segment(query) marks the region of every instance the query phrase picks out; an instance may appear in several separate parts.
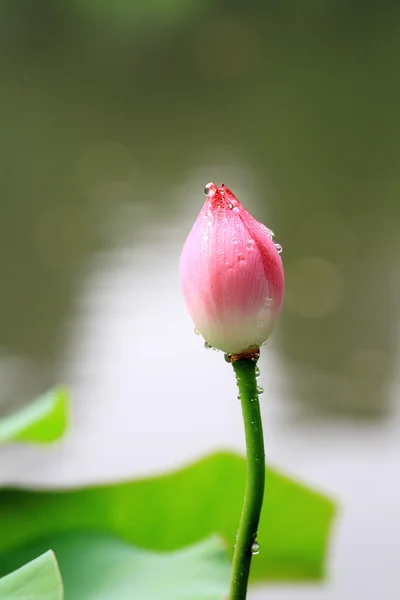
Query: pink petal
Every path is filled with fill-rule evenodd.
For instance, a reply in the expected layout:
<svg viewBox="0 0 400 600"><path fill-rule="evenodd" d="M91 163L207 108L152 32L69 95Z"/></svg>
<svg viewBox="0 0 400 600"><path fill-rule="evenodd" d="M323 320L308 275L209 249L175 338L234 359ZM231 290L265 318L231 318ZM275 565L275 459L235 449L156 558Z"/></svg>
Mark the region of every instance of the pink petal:
<svg viewBox="0 0 400 600"><path fill-rule="evenodd" d="M215 184L210 184L209 192L205 203L187 239L182 252L180 264L181 285L189 313L198 330L211 345L228 353L240 353L250 348L258 347L265 342L271 332L282 305L284 286L282 261L266 228L249 214L230 191L223 184L219 190Z"/></svg>

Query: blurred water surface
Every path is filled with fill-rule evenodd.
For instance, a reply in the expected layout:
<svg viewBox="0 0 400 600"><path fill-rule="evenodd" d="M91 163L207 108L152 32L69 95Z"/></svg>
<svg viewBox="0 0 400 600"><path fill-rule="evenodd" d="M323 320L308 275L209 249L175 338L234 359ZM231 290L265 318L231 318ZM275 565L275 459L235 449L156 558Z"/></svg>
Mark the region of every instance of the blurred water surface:
<svg viewBox="0 0 400 600"><path fill-rule="evenodd" d="M188 6L175 0L171 4L135 2L126 14L124 3L3 0L0 5L0 60L2 132L0 139L0 281L0 412L7 413L62 379L74 392L73 430L66 444L47 459L48 452L7 449L3 480L15 480L17 471L25 482L60 483L138 474L174 465L220 444L242 448L240 414L228 408L235 393L231 375L212 352L205 355L187 317L179 293L177 266L180 249L204 199L202 189L207 180L224 181L259 220L273 228L282 247L288 289L280 324L263 359L265 383L264 407L270 417L269 444L274 460L337 493L351 512L344 538L354 542L341 575L358 551L364 557L348 591L349 598L363 590L361 573L370 562L361 551L360 532L374 523L377 544L390 565L400 526L393 524L394 506L386 503L400 494L397 476L400 452L398 440L399 281L400 33L400 6L396 3L326 1L230 3L197 0ZM400 588L382 566L375 578L378 591L387 582L386 600L397 599ZM371 460L386 492L367 502ZM360 521L358 509L363 498L368 508ZM208 383L198 386L207 371ZM376 515L387 513L383 524Z"/></svg>
<svg viewBox="0 0 400 600"><path fill-rule="evenodd" d="M21 401L54 379L52 373L63 346L65 325L72 315L93 254L149 237L155 226L175 227L182 242L188 226L181 213L194 218L202 201L201 190L204 180L226 181L259 218L273 227L283 244L287 280L287 300L279 334L279 351L291 370L292 400L308 414L325 411L381 416L389 410L388 384L393 378L397 345L398 171L400 112L399 104L400 16L396 3L386 5L305 2L301 10L295 3L233 4L228 13L222 4L198 2L184 12L172 1L168 20L162 13L136 8L123 20L121 3L112 6L41 1L33 7L25 2L2 2L1 107L3 117L0 182L3 212L1 222L1 339L5 382L1 394L1 405Z"/></svg>

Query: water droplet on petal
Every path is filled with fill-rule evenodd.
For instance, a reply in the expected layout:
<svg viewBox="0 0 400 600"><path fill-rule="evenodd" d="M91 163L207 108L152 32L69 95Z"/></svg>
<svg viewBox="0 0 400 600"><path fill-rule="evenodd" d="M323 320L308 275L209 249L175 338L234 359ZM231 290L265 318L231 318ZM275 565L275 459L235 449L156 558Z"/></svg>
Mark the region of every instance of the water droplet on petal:
<svg viewBox="0 0 400 600"><path fill-rule="evenodd" d="M275 237L275 233L270 228L266 227L265 227L268 234L271 239L274 239Z"/></svg>
<svg viewBox="0 0 400 600"><path fill-rule="evenodd" d="M256 366L255 369L255 376L258 377L259 377L260 373L260 370L258 366Z"/></svg>
<svg viewBox="0 0 400 600"><path fill-rule="evenodd" d="M253 248L255 245L255 241L253 239L249 239L247 242L247 246L250 248Z"/></svg>
<svg viewBox="0 0 400 600"><path fill-rule="evenodd" d="M211 198L215 195L218 190L217 186L213 182L209 182L204 188L204 193L210 198Z"/></svg>
<svg viewBox="0 0 400 600"><path fill-rule="evenodd" d="M200 331L195 327L194 329L194 333L197 335L201 335Z"/></svg>
<svg viewBox="0 0 400 600"><path fill-rule="evenodd" d="M264 389L262 387L258 386L257 387L257 394L260 395L264 392Z"/></svg>
<svg viewBox="0 0 400 600"><path fill-rule="evenodd" d="M251 553L252 555L256 555L259 554L260 550L260 545L256 542L254 542L251 547Z"/></svg>
<svg viewBox="0 0 400 600"><path fill-rule="evenodd" d="M211 349L213 348L212 344L208 343L210 342L205 341L204 343L204 347L207 349Z"/></svg>
<svg viewBox="0 0 400 600"><path fill-rule="evenodd" d="M283 250L283 248L281 244L277 243L275 243L275 247L278 253L281 254Z"/></svg>

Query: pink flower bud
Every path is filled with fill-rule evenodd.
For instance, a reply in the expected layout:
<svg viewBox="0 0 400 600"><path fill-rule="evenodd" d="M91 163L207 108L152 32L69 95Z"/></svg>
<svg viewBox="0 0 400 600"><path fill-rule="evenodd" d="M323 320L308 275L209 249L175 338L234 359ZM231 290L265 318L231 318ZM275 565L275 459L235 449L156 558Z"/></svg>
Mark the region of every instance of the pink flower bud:
<svg viewBox="0 0 400 600"><path fill-rule="evenodd" d="M211 346L230 354L239 354L259 348L269 337L281 309L284 291L284 276L282 263L279 253L281 247L273 242L273 233L249 214L227 187L223 183L219 189L213 182L205 187L207 199L185 243L180 260L180 275L181 285L188 311L198 331Z"/></svg>

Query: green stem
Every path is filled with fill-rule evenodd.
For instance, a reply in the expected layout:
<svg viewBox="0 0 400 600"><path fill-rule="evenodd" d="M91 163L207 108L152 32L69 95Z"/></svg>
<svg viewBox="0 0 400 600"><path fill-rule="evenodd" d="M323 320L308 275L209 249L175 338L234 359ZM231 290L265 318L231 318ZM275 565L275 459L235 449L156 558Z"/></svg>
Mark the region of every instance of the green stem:
<svg viewBox="0 0 400 600"><path fill-rule="evenodd" d="M258 548L254 546L256 539L264 493L265 481L265 458L263 432L257 388L256 373L256 360L245 358L232 363L235 371L242 407L245 431L247 456L247 472L245 496L237 537L233 561L233 568L229 600L246 600L248 581L252 556Z"/></svg>

